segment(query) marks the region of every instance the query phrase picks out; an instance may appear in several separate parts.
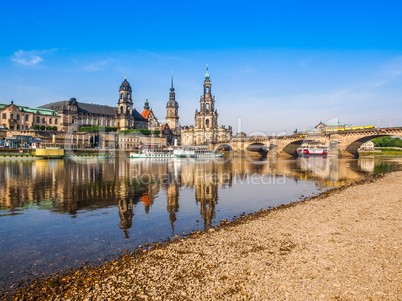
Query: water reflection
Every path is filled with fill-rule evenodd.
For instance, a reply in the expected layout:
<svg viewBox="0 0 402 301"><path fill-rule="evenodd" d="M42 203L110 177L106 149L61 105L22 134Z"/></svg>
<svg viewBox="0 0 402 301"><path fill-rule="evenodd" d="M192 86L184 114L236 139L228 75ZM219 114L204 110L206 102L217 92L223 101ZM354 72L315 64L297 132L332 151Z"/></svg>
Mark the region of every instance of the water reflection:
<svg viewBox="0 0 402 301"><path fill-rule="evenodd" d="M211 222L215 217L215 208L218 201L218 187L225 189L239 183L257 184L273 182L281 177L293 178L297 181L314 181L319 188L336 187L363 178L366 172L372 173L376 165L374 159L348 160L340 160L336 158L317 158L316 157L284 160L265 159L256 164L244 159L238 158L224 164L219 161L206 161L173 159L169 160L132 159L128 161L115 159L40 160L20 161L0 161L0 210L9 215L21 213L21 209L28 208L30 204L35 204L40 209L47 209L61 213L67 213L74 217L81 210L93 210L117 205L119 211L120 227L129 238L127 230L131 228L134 215L134 207L140 202L143 206L148 217L155 198L161 190L166 191L166 208L173 231L179 209L180 189L190 189L194 191L195 201L198 206L206 228L211 226Z"/></svg>
<svg viewBox="0 0 402 301"><path fill-rule="evenodd" d="M328 187L335 187L364 178L366 174L389 169L389 164L371 159L353 160L340 160L328 157L322 158L277 159L273 158L252 162L240 157L228 162L223 160L209 161L178 159L165 160L135 159L128 160L110 159L20 160L0 160L0 282L14 282L79 265L83 261L101 261L127 249L133 249L141 243L159 241L184 232L206 229L217 224L222 219L229 219L235 215L295 201L302 195L308 196Z"/></svg>

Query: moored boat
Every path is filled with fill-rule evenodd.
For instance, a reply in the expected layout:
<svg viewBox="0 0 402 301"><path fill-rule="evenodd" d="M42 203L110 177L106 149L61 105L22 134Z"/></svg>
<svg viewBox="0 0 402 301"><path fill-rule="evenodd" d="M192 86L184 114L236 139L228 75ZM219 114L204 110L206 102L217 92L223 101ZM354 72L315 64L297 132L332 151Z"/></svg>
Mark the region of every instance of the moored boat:
<svg viewBox="0 0 402 301"><path fill-rule="evenodd" d="M167 158L165 159L172 158L176 158L176 154L175 156L173 149L144 149L143 150L136 152L130 152L130 158L157 158L162 159Z"/></svg>
<svg viewBox="0 0 402 301"><path fill-rule="evenodd" d="M180 148L168 149L144 149L140 151L136 152L130 152L130 158L155 158L162 159L167 158L165 159L174 158L218 158L223 156L223 153L219 153L212 151L199 149L179 147Z"/></svg>
<svg viewBox="0 0 402 301"><path fill-rule="evenodd" d="M297 152L298 156L327 156L329 152L329 151L328 147L316 145L318 146L303 146L297 149Z"/></svg>
<svg viewBox="0 0 402 301"><path fill-rule="evenodd" d="M64 156L64 149L62 149L55 147L49 147L41 149L36 149L35 152L35 156L37 157L41 157L47 159L56 159L63 158Z"/></svg>

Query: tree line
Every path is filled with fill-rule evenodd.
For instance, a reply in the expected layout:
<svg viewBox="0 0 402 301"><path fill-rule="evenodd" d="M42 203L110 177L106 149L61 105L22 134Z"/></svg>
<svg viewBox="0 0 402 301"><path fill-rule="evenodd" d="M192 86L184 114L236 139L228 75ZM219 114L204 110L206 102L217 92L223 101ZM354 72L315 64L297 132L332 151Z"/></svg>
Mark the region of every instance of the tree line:
<svg viewBox="0 0 402 301"><path fill-rule="evenodd" d="M398 137L384 136L386 137L381 137L372 139L372 140L374 143L375 147L402 147L402 139Z"/></svg>

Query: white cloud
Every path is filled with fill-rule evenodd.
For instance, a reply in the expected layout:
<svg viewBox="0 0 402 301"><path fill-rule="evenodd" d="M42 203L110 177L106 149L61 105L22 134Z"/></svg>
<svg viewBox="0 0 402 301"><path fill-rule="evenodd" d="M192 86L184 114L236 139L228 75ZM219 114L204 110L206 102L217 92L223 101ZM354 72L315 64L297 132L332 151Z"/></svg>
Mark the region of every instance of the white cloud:
<svg viewBox="0 0 402 301"><path fill-rule="evenodd" d="M42 50L38 50L26 51L20 49L19 51L14 52L14 55L9 59L12 61L18 64L25 66L36 66L44 60L42 57L44 54L48 54L56 51L57 49Z"/></svg>
<svg viewBox="0 0 402 301"><path fill-rule="evenodd" d="M92 63L84 67L84 70L89 72L93 72L100 71L104 70L107 64L113 60L110 59L106 59L108 60L104 60Z"/></svg>

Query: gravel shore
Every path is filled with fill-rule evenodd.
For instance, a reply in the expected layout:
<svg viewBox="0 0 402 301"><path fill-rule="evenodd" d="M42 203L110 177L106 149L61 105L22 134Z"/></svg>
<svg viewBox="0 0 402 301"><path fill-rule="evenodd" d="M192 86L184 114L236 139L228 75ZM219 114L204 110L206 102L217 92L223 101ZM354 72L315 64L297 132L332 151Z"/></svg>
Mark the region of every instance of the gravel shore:
<svg viewBox="0 0 402 301"><path fill-rule="evenodd" d="M223 222L221 226L204 233L197 233L164 245L156 245L152 249L142 246L143 250L125 256L120 260L108 263L101 267L86 267L56 278L33 283L30 290L17 291L14 296L2 297L13 300L19 297L36 300L251 300L402 300L402 171L397 171L375 180L326 193L316 198L289 206L243 218L229 225Z"/></svg>

